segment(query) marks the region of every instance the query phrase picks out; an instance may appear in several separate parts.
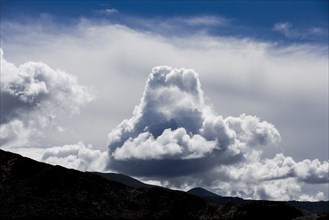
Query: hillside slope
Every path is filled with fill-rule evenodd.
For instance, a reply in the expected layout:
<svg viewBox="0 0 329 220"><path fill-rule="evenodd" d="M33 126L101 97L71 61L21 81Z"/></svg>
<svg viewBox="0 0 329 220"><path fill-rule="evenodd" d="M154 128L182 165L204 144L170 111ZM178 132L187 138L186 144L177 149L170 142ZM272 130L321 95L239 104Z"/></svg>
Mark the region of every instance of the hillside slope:
<svg viewBox="0 0 329 220"><path fill-rule="evenodd" d="M302 216L301 212L283 202L258 201L239 204L227 204L223 205L211 204L196 196L181 191L177 191L159 187L133 188L114 181L111 181L93 173L83 172L38 162L18 155L0 150L0 219L11 218L63 218L96 219L222 219L226 220L241 219L267 219L271 217L278 219L291 219Z"/></svg>
<svg viewBox="0 0 329 220"><path fill-rule="evenodd" d="M160 188L147 188L138 190L124 185L114 181L109 181L97 175L64 168L59 166L54 166L34 161L30 159L14 154L6 152L0 150L0 196L1 200L0 213L0 218L6 217L15 218L40 217L44 218L49 217L55 218L66 217L93 218L130 219L143 219L147 218L156 219L163 219L178 218L193 219L198 217L198 211L206 207L206 203L199 198L183 192Z"/></svg>

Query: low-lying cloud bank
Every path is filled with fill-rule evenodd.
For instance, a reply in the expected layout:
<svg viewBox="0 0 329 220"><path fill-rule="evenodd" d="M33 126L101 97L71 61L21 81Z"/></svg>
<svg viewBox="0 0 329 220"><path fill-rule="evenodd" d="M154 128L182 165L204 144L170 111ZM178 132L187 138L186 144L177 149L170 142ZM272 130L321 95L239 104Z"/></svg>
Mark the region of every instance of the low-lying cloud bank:
<svg viewBox="0 0 329 220"><path fill-rule="evenodd" d="M49 148L45 149L45 150L42 156L41 161L56 165L61 165L70 168L86 171L86 170L91 171L104 171L108 158L107 152L103 152L99 150L94 148L90 145L86 145L82 142L79 142L78 144L59 146Z"/></svg>
<svg viewBox="0 0 329 220"><path fill-rule="evenodd" d="M1 148L1 149L15 153L17 153L23 156L39 161L48 163L54 165L59 165L65 167L82 171L96 171L103 172L108 162L108 155L106 151L102 151L93 147L91 144L87 145L82 142L78 142L77 144L69 144L61 146L55 146L47 148L21 147L9 147L5 146Z"/></svg>
<svg viewBox="0 0 329 220"><path fill-rule="evenodd" d="M304 160L300 162L296 162L290 157L278 153L273 159L263 158L262 152L265 147L276 147L282 138L275 126L265 121L261 121L258 117L243 114L238 117L231 117L224 118L214 112L210 105L206 103L197 72L191 69L177 69L166 66L154 67L148 78L144 92L139 105L135 107L132 117L121 122L109 135L109 159L108 168L131 175L159 181L164 185L180 188L202 185L217 189L227 189L220 194L239 196L246 198L287 199L321 199L325 198L323 193L319 193L314 197L302 194L302 183L321 184L328 184L328 161Z"/></svg>

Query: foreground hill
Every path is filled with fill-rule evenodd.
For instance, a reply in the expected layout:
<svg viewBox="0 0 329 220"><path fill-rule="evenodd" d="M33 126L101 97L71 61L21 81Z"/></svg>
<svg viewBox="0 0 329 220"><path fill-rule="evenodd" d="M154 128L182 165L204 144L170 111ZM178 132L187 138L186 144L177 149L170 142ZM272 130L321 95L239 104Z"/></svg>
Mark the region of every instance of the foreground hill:
<svg viewBox="0 0 329 220"><path fill-rule="evenodd" d="M209 204L199 197L180 191L176 191L159 187L133 188L115 181L111 181L96 174L68 169L58 166L54 166L34 161L19 155L0 150L0 219L11 218L66 218L71 217L89 219L228 219L270 219L291 219L303 216L301 212L283 202L276 202L262 201L223 205Z"/></svg>
<svg viewBox="0 0 329 220"><path fill-rule="evenodd" d="M40 217L44 218L49 217L55 218L64 217L95 218L130 219L143 219L147 218L156 219L164 219L177 218L194 219L198 217L198 211L206 207L206 203L199 198L183 192L160 188L156 187L137 190L114 181L110 181L100 176L92 174L64 168L59 166L54 166L38 162L8 152L0 151L0 196L1 200L0 213L0 217L7 217L16 218L27 217L31 218Z"/></svg>

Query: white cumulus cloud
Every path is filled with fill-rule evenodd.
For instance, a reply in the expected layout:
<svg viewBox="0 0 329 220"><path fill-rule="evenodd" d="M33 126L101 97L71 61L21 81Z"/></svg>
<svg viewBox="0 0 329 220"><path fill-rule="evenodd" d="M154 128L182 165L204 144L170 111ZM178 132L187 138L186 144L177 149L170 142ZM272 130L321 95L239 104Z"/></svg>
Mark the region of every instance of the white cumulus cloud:
<svg viewBox="0 0 329 220"><path fill-rule="evenodd" d="M48 148L44 151L41 161L56 165L60 165L66 167L84 171L88 170L89 171L104 171L108 158L107 152L103 152L99 150L93 148L93 146L89 145L86 146L83 142L79 142L78 144L59 146Z"/></svg>
<svg viewBox="0 0 329 220"><path fill-rule="evenodd" d="M31 136L35 137L41 134L42 130L50 126L55 119L58 112L64 112L68 114L75 114L79 112L80 107L93 100L93 96L90 90L86 87L79 84L76 77L60 70L54 70L44 63L38 62L27 62L17 67L16 65L7 61L3 56L3 52L1 48L1 118L0 122L1 138L1 146L22 146L28 144L31 140Z"/></svg>
<svg viewBox="0 0 329 220"><path fill-rule="evenodd" d="M197 73L191 69L177 69L166 66L154 67L148 78L143 96L140 103L135 109L132 118L125 120L109 134L109 147L113 161L117 169L120 169L120 160L127 164L129 159L138 160L181 160L181 163L190 163L194 160L205 160L214 162L203 164L203 169L211 169L215 164L228 163L237 163L246 159L249 153L261 146L275 146L280 140L280 134L271 123L260 121L258 117L243 115L237 118L230 117L224 118L215 114L209 105L205 103L203 91ZM138 165L132 165L126 171L133 174ZM189 171L184 169L177 175L187 175ZM154 169L150 167L146 169Z"/></svg>

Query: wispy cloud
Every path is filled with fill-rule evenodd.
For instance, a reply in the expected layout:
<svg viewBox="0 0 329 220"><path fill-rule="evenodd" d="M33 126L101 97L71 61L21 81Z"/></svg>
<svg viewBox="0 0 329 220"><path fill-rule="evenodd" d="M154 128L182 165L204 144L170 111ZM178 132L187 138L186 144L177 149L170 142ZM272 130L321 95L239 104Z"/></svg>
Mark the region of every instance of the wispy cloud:
<svg viewBox="0 0 329 220"><path fill-rule="evenodd" d="M316 27L312 27L308 29L308 32L313 35L323 36L328 35L328 30L324 29L325 28Z"/></svg>
<svg viewBox="0 0 329 220"><path fill-rule="evenodd" d="M273 30L277 31L283 34L287 37L293 37L295 35L294 32L291 31L291 24L287 22L283 23L278 23L274 24Z"/></svg>
<svg viewBox="0 0 329 220"><path fill-rule="evenodd" d="M134 17L126 18L123 23L128 26L135 29L145 30L163 35L177 36L178 35L189 33L195 34L196 33L208 32L210 30L218 29L219 27L224 28L230 28L231 20L227 18L221 16L203 15L199 15L197 16L186 16L164 17L158 17L150 19L147 19L139 17Z"/></svg>
<svg viewBox="0 0 329 220"><path fill-rule="evenodd" d="M286 22L278 22L280 23L275 23L273 27L273 30L278 32L282 34L287 38L294 39L300 39L313 37L326 36L328 35L328 31L325 29L321 27L320 27L298 28L294 27L292 23Z"/></svg>
<svg viewBox="0 0 329 220"><path fill-rule="evenodd" d="M120 12L116 9L112 8L105 8L107 9L102 9L94 11L95 14L106 15L112 15Z"/></svg>
<svg viewBox="0 0 329 220"><path fill-rule="evenodd" d="M224 26L228 24L229 24L229 20L223 17L215 16L197 16L195 17L188 17L174 18L173 21L179 22L185 24L193 26Z"/></svg>

